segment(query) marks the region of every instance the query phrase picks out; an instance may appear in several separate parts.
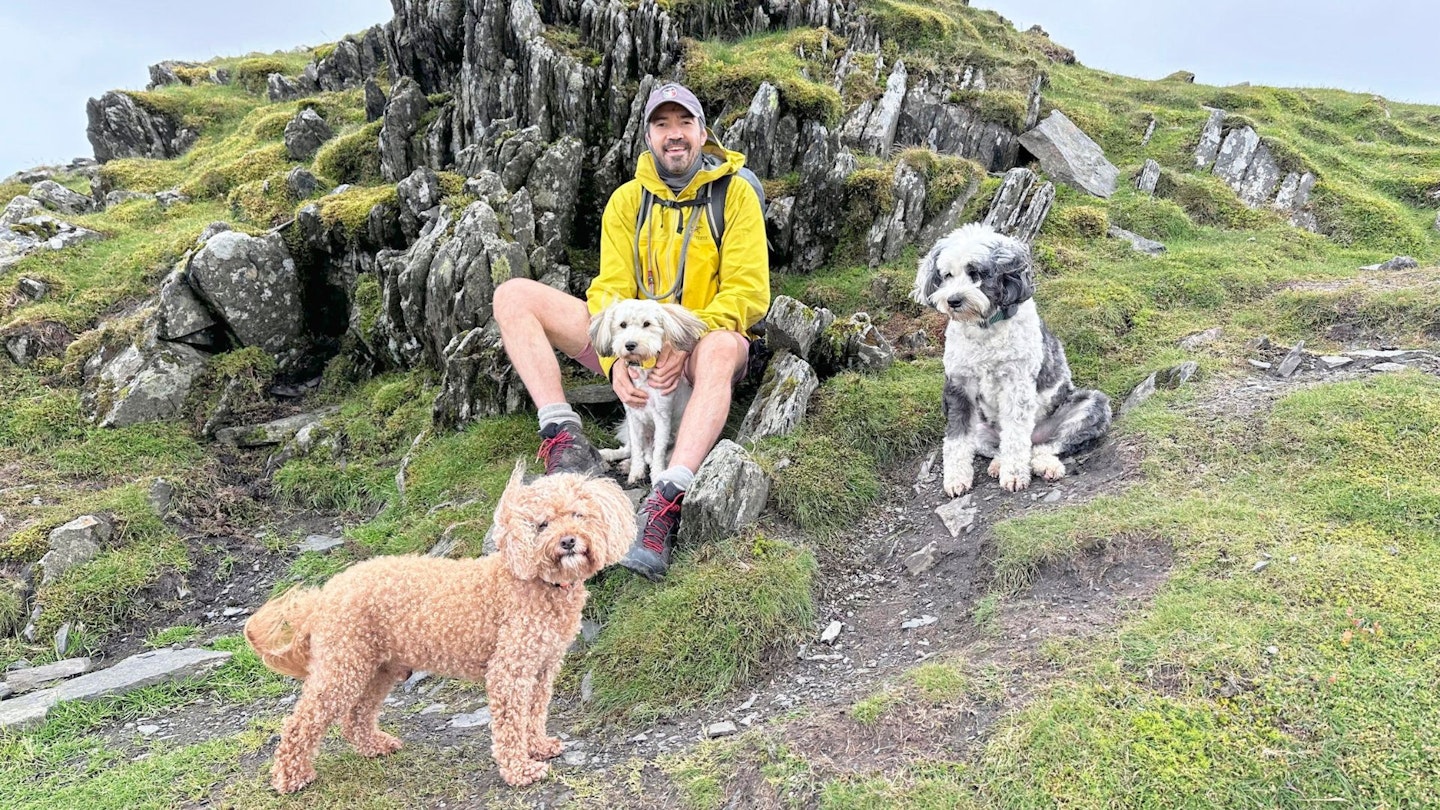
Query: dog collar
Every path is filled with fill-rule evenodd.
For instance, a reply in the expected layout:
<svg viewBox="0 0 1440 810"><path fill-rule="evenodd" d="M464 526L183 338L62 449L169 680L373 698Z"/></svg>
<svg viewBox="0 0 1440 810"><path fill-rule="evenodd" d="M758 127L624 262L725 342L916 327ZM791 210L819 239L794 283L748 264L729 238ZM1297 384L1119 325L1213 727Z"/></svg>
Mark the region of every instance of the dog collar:
<svg viewBox="0 0 1440 810"><path fill-rule="evenodd" d="M990 316L977 322L977 325L981 328L987 328L1013 317L1015 309L1011 307L1004 307L998 309Z"/></svg>

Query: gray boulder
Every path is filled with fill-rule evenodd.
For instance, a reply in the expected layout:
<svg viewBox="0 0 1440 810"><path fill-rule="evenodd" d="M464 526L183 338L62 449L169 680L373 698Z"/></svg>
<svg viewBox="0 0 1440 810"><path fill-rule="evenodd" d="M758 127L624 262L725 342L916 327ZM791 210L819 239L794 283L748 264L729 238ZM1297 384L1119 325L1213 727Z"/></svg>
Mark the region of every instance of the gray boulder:
<svg viewBox="0 0 1440 810"><path fill-rule="evenodd" d="M1384 262L1361 267L1360 269L1366 271L1392 271L1414 269L1419 266L1418 261L1411 257L1407 256L1397 256Z"/></svg>
<svg viewBox="0 0 1440 810"><path fill-rule="evenodd" d="M275 102L295 99L316 91L306 89L302 84L279 73L270 73L267 78L267 96L270 101Z"/></svg>
<svg viewBox="0 0 1440 810"><path fill-rule="evenodd" d="M92 661L87 657L62 660L46 665L15 670L5 673L5 681L13 694L23 693L48 684L91 671Z"/></svg>
<svg viewBox="0 0 1440 810"><path fill-rule="evenodd" d="M364 99L367 123L378 120L383 116L386 104L386 96L375 79L371 78L366 80L364 87Z"/></svg>
<svg viewBox="0 0 1440 810"><path fill-rule="evenodd" d="M88 378L82 396L82 411L89 421L103 427L121 427L173 418L179 414L195 380L205 368L208 356L190 345L160 340L156 334L156 327L152 325L141 340L112 355L103 350L87 363Z"/></svg>
<svg viewBox="0 0 1440 810"><path fill-rule="evenodd" d="M397 81L386 104L380 136L380 148L382 173L387 181L397 182L410 174L419 163L417 147L413 140L422 119L429 108L428 98L414 80L406 76Z"/></svg>
<svg viewBox="0 0 1440 810"><path fill-rule="evenodd" d="M1057 180L1101 198L1107 198L1113 194L1116 188L1119 170L1106 159L1102 149L1060 111L1055 109L1044 121L1020 136L1020 144L1038 159L1044 172Z"/></svg>
<svg viewBox="0 0 1440 810"><path fill-rule="evenodd" d="M1112 238L1117 238L1129 242L1134 250L1149 255L1159 255L1167 250L1165 245L1113 225L1108 228L1108 235Z"/></svg>
<svg viewBox="0 0 1440 810"><path fill-rule="evenodd" d="M306 108L298 113L286 126L284 132L284 141L289 158L296 161L308 161L313 157L322 145L334 137L334 131L314 109Z"/></svg>
<svg viewBox="0 0 1440 810"><path fill-rule="evenodd" d="M338 42L332 52L315 64L316 79L322 91L333 92L360 86L366 77L362 64L361 49L357 43L347 38Z"/></svg>
<svg viewBox="0 0 1440 810"><path fill-rule="evenodd" d="M457 428L480 418L521 411L529 404L524 387L504 351L497 324L492 323L484 328L475 328L456 336L444 350L444 370L439 391L432 405L432 415L436 424L444 428Z"/></svg>
<svg viewBox="0 0 1440 810"><path fill-rule="evenodd" d="M819 384L819 379L814 369L803 360L786 351L776 355L769 364L760 388L737 433L736 443L751 445L768 436L789 435L803 420L810 399Z"/></svg>
<svg viewBox="0 0 1440 810"><path fill-rule="evenodd" d="M822 334L833 322L835 316L827 308L814 309L797 300L783 294L776 296L766 317L766 342L775 351L789 351L797 357L808 361L813 347Z"/></svg>
<svg viewBox="0 0 1440 810"><path fill-rule="evenodd" d="M152 112L142 107L130 96L122 92L110 91L98 99L90 99L87 103L87 135L94 150L96 160L102 163L118 158L133 157L163 159L177 157L193 145L200 134L161 114Z"/></svg>
<svg viewBox="0 0 1440 810"><path fill-rule="evenodd" d="M826 328L813 354L816 367L824 373L831 374L844 371L877 372L888 368L893 362L894 356L893 347L873 323L867 312L857 312L845 321L836 321Z"/></svg>
<svg viewBox="0 0 1440 810"><path fill-rule="evenodd" d="M400 211L399 218L401 230L405 235L407 242L413 242L419 235L424 224L434 219L443 194L438 177L430 168L421 166L397 184L396 193Z"/></svg>
<svg viewBox="0 0 1440 810"><path fill-rule="evenodd" d="M64 700L94 700L115 695L122 695L142 687L199 675L227 661L232 653L193 648L182 650L159 650L136 654L107 669L82 675L57 686L0 702L0 728L27 728L41 723L51 707Z"/></svg>
<svg viewBox="0 0 1440 810"><path fill-rule="evenodd" d="M212 346L216 341L211 329L220 323L194 292L186 278L183 260L162 282L159 294L157 333L161 339L169 341L180 341L200 346Z"/></svg>
<svg viewBox="0 0 1440 810"><path fill-rule="evenodd" d="M263 237L254 237L234 231L226 231L212 236L192 258L187 271L190 284L199 296L225 323L243 346L258 346L278 358L301 342L304 324L300 286L295 264L279 233L270 233Z"/></svg>
<svg viewBox="0 0 1440 810"><path fill-rule="evenodd" d="M888 214L878 218L869 231L867 242L868 260L871 267L896 259L905 247L913 243L923 224L926 187L923 175L903 160L897 165L892 182L892 193L895 208Z"/></svg>
<svg viewBox="0 0 1440 810"><path fill-rule="evenodd" d="M54 583L68 571L94 559L99 553L103 544L109 541L113 533L113 525L106 517L93 515L82 515L50 532L48 540L49 549L39 562L42 573L40 584L44 586Z"/></svg>
<svg viewBox="0 0 1440 810"><path fill-rule="evenodd" d="M1207 121L1203 128L1194 153L1195 161L1195 168L1203 170L1208 168L1215 162L1220 150L1222 139L1222 131L1225 114L1222 109L1206 108L1210 111Z"/></svg>
<svg viewBox="0 0 1440 810"><path fill-rule="evenodd" d="M21 276L16 283L16 288L20 295L34 303L44 299L49 292L50 286L44 282L37 279Z"/></svg>
<svg viewBox="0 0 1440 810"><path fill-rule="evenodd" d="M90 197L76 192L52 180L44 180L33 185L28 193L30 197L49 209L65 215L77 215L91 212L94 208L94 204Z"/></svg>
<svg viewBox="0 0 1440 810"><path fill-rule="evenodd" d="M287 193L290 199L297 201L309 198L322 190L320 182L313 173L303 167L296 167L287 173L285 181Z"/></svg>
<svg viewBox="0 0 1440 810"><path fill-rule="evenodd" d="M1224 138L1214 165L1212 172L1226 182L1232 189L1239 190L1253 157L1260 146L1260 138L1253 128L1247 126L1232 131Z"/></svg>
<svg viewBox="0 0 1440 810"><path fill-rule="evenodd" d="M903 61L897 61L895 66L886 82L886 88L880 100L876 102L859 136L857 146L868 153L883 156L888 155L893 144L900 117L902 104L907 93L908 75Z"/></svg>
<svg viewBox="0 0 1440 810"><path fill-rule="evenodd" d="M1146 194L1154 194L1161 175L1161 166L1152 159L1146 159L1136 182L1137 189Z"/></svg>
<svg viewBox="0 0 1440 810"><path fill-rule="evenodd" d="M263 424L223 428L215 432L215 440L220 443L232 446L248 448L281 444L293 438L305 428L319 423L328 412L304 413L271 421Z"/></svg>
<svg viewBox="0 0 1440 810"><path fill-rule="evenodd" d="M1054 185L1048 182L1041 183L1036 175L1028 169L1018 167L1008 171L994 197L984 219L983 224L1028 243L1033 242L1053 205L1055 197Z"/></svg>
<svg viewBox="0 0 1440 810"><path fill-rule="evenodd" d="M770 481L761 468L739 444L722 439L709 453L697 472L693 483L686 493L684 517L680 525L680 541L687 544L711 543L734 536L738 530L754 521L763 510L769 493Z"/></svg>

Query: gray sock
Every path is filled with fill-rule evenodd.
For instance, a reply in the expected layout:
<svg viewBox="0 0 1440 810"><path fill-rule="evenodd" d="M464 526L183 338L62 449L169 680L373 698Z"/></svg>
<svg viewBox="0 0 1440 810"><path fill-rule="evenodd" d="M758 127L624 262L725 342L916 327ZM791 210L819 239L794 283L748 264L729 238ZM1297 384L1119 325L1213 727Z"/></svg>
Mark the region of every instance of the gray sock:
<svg viewBox="0 0 1440 810"><path fill-rule="evenodd" d="M580 416L574 411L568 403L563 402L540 407L537 414L539 422L539 426L542 431L547 427L555 423L566 422L572 423L577 427L581 426Z"/></svg>
<svg viewBox="0 0 1440 810"><path fill-rule="evenodd" d="M693 484L695 473L687 467L675 465L665 470L656 480L657 487L660 483L669 482L683 492L687 490Z"/></svg>

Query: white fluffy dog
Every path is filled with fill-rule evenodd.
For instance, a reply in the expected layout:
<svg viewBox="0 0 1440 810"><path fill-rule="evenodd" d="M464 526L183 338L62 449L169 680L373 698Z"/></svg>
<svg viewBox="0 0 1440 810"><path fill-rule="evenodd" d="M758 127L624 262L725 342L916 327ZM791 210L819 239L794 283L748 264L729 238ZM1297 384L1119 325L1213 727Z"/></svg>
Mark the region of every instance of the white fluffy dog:
<svg viewBox="0 0 1440 810"><path fill-rule="evenodd" d="M669 394L660 394L648 385L648 378L663 347L668 344L675 350L691 351L706 331L706 325L687 309L677 304L663 304L643 298L618 301L593 316L590 327L591 343L599 354L611 356L640 370L636 385L649 393L646 403L640 410L626 405L626 417L617 433L622 446L615 450L601 450L602 457L609 461L629 460L627 482L633 486L644 481L648 463L651 479L665 470L674 433L691 393L691 384L682 376L676 388Z"/></svg>
<svg viewBox="0 0 1440 810"><path fill-rule="evenodd" d="M948 423L943 446L944 491L953 498L972 488L975 454L993 458L988 472L1008 491L1028 488L1032 472L1054 482L1067 471L1059 458L1106 434L1111 421L1109 398L1101 391L1074 388L1062 345L1040 320L1033 299L1034 285L1029 248L1023 243L980 224L969 224L939 239L919 265L913 294L917 301L948 317L944 358L946 377L942 406Z"/></svg>

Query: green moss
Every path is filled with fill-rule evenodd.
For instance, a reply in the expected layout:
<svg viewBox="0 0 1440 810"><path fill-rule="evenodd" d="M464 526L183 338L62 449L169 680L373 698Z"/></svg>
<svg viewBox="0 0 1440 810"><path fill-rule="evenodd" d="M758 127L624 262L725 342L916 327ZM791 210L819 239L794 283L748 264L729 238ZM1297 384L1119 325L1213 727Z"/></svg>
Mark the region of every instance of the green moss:
<svg viewBox="0 0 1440 810"><path fill-rule="evenodd" d="M779 513L816 538L826 540L853 526L879 496L879 483L874 459L865 453L828 436L803 428L791 437L764 440L757 448L757 459L772 477L771 502Z"/></svg>
<svg viewBox="0 0 1440 810"><path fill-rule="evenodd" d="M850 717L857 723L863 726L874 724L900 702L902 697L897 691L885 690L858 701L850 708Z"/></svg>
<svg viewBox="0 0 1440 810"><path fill-rule="evenodd" d="M1250 229L1263 227L1276 218L1273 213L1249 209L1221 179L1212 175L1181 174L1163 171L1156 189L1156 196L1173 202L1181 208L1190 219L1199 224L1234 229Z"/></svg>
<svg viewBox="0 0 1440 810"><path fill-rule="evenodd" d="M951 93L951 102L968 106L977 112L981 120L1001 125L1017 133L1024 129L1028 113L1028 103L1025 95L1017 91L996 90L990 91L964 90Z"/></svg>
<svg viewBox="0 0 1440 810"><path fill-rule="evenodd" d="M363 227L371 211L378 205L394 205L396 201L396 187L392 185L371 187L353 187L339 194L326 195L317 201L322 222L330 226L341 225L352 233Z"/></svg>
<svg viewBox="0 0 1440 810"><path fill-rule="evenodd" d="M1063 238L1094 239L1106 236L1110 224L1106 210L1100 206L1076 205L1058 208L1047 220L1044 226L1045 235L1053 235Z"/></svg>
<svg viewBox="0 0 1440 810"><path fill-rule="evenodd" d="M380 163L378 140L382 122L376 121L350 132L339 135L321 147L314 160L313 167L315 172L337 184L348 184L365 185L383 181Z"/></svg>
<svg viewBox="0 0 1440 810"><path fill-rule="evenodd" d="M764 658L810 632L814 614L811 590L817 562L809 551L761 536L748 540L732 540L678 559L662 588L648 587L617 605L584 665L594 668L594 710L605 715L619 715L632 722L644 722L723 697L750 679Z"/></svg>
<svg viewBox="0 0 1440 810"><path fill-rule="evenodd" d="M287 73L288 66L285 61L274 57L254 57L241 60L232 68L232 81L238 86L250 93L266 93L268 76L273 73Z"/></svg>
<svg viewBox="0 0 1440 810"><path fill-rule="evenodd" d="M1322 180L1317 182L1311 197L1312 207L1321 231L1340 244L1364 246L1400 253L1421 253L1428 240L1411 215L1401 206L1377 194L1364 191L1344 183Z"/></svg>
<svg viewBox="0 0 1440 810"><path fill-rule="evenodd" d="M885 464L919 451L944 432L944 424L940 409L944 375L937 362L895 363L883 374L844 373L831 378L818 390L812 402L812 416L814 429Z"/></svg>
<svg viewBox="0 0 1440 810"><path fill-rule="evenodd" d="M823 28L820 32L801 30L763 34L732 43L687 40L683 61L687 84L705 104L707 110L717 110L728 105L748 106L760 84L767 81L779 89L781 113L792 113L800 120L815 120L832 126L839 121L842 109L839 93L828 85L803 78L802 73L821 76L820 50L812 45L815 36L830 36Z"/></svg>
<svg viewBox="0 0 1440 810"><path fill-rule="evenodd" d="M953 17L933 5L905 2L898 0L866 0L861 5L884 39L892 40L901 48L912 47L950 38L958 31L959 25Z"/></svg>
<svg viewBox="0 0 1440 810"><path fill-rule="evenodd" d="M1195 230L1194 225L1182 207L1172 200L1154 197L1142 193L1125 191L1112 196L1109 207L1109 215L1114 224L1143 236L1165 242L1192 236Z"/></svg>

